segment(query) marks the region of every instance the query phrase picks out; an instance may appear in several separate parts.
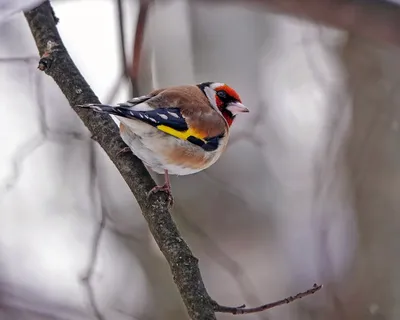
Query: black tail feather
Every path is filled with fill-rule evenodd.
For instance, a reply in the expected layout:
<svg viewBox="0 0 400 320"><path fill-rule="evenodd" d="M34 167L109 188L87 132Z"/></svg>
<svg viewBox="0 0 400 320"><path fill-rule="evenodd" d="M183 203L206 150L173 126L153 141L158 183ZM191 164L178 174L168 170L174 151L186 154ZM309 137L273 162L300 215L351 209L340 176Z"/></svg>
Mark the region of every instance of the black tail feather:
<svg viewBox="0 0 400 320"><path fill-rule="evenodd" d="M127 109L119 106L117 106L101 104L87 104L83 105L79 105L79 107L91 109L94 111L104 113L111 114L119 116L125 116L126 118L126 110L123 109Z"/></svg>

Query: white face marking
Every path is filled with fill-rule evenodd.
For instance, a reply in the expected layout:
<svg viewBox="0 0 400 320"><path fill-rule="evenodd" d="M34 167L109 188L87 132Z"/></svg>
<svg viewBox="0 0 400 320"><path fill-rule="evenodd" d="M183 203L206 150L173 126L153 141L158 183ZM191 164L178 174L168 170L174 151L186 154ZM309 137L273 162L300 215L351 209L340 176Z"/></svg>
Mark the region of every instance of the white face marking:
<svg viewBox="0 0 400 320"><path fill-rule="evenodd" d="M168 118L168 116L164 114L157 113L161 118L167 120Z"/></svg>
<svg viewBox="0 0 400 320"><path fill-rule="evenodd" d="M215 110L220 113L221 113L218 107L217 108L216 99L216 91L210 87L205 87L204 90L209 101L214 110Z"/></svg>
<svg viewBox="0 0 400 320"><path fill-rule="evenodd" d="M210 87L215 90L217 88L221 86L222 86L226 85L223 83L219 83L218 82L211 84Z"/></svg>
<svg viewBox="0 0 400 320"><path fill-rule="evenodd" d="M177 114L173 112L167 111L170 115L176 118L179 118L178 114Z"/></svg>

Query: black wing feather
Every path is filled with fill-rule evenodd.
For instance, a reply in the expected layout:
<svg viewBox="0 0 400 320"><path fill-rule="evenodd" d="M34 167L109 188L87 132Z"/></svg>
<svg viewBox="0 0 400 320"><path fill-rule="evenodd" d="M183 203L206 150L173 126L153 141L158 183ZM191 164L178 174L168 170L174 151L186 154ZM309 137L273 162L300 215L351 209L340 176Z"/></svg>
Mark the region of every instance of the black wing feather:
<svg viewBox="0 0 400 320"><path fill-rule="evenodd" d="M162 125L164 125L181 132L188 130L188 126L184 118L183 118L179 108L160 108L152 110L141 111L135 110L128 106L120 105L116 106L99 104L90 104L81 106L84 107L91 108L98 112L103 112L131 119L139 120L155 127ZM200 139L191 135L186 140L200 147L206 151L213 151L218 148L220 139L224 137L224 133L217 136Z"/></svg>
<svg viewBox="0 0 400 320"><path fill-rule="evenodd" d="M197 138L193 136L189 136L187 139L187 141L199 146L205 150L206 151L213 151L217 149L219 145L219 140L224 137L224 134L219 135L214 137L205 138L204 140L200 139Z"/></svg>
<svg viewBox="0 0 400 320"><path fill-rule="evenodd" d="M160 125L164 125L172 128L178 131L184 131L188 130L188 126L179 109L180 108L160 108L152 110L141 111L135 110L128 106L124 106L120 105L116 106L99 104L89 104L87 105L83 105L82 107L90 108L98 112L102 112L115 115L122 117L139 120L144 122L155 127Z"/></svg>
<svg viewBox="0 0 400 320"><path fill-rule="evenodd" d="M152 95L142 95L144 96L135 97L125 102L117 104L120 106L125 107L132 107L136 105L144 102L152 98L154 96Z"/></svg>
<svg viewBox="0 0 400 320"><path fill-rule="evenodd" d="M154 110L142 111L138 111L126 108L120 107L115 108L127 118L134 118L140 120L149 124L155 127L160 125L164 125L172 128L178 131L184 131L188 130L188 126L185 120L182 116L180 110L177 108L159 108Z"/></svg>

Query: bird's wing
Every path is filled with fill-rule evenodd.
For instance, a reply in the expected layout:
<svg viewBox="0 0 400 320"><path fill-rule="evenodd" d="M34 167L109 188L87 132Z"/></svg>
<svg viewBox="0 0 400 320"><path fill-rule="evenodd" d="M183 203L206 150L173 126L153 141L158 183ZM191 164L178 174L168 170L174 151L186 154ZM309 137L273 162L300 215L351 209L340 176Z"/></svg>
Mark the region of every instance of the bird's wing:
<svg viewBox="0 0 400 320"><path fill-rule="evenodd" d="M153 99L158 97L149 95L140 97L141 101L135 104L131 101L138 101L133 99L117 105L89 104L81 106L90 108L98 112L103 112L125 118L138 120L148 124L167 134L171 135L179 139L185 140L194 144L202 148L206 151L213 151L217 149L219 145L219 141L225 134L225 128L220 120L217 122L210 107L209 112L196 108L191 99L191 104L185 103L186 108L181 108L171 103L174 106L156 107ZM163 96L161 100L167 102L166 96ZM216 128L216 124L220 123L219 128ZM192 118L196 118L195 122ZM159 100L156 105L159 105Z"/></svg>
<svg viewBox="0 0 400 320"><path fill-rule="evenodd" d="M137 97L135 97L125 102L117 104L119 105L119 106L131 108L143 103L144 103L154 97L161 93L161 92L165 90L166 89L160 89L150 92L149 94Z"/></svg>

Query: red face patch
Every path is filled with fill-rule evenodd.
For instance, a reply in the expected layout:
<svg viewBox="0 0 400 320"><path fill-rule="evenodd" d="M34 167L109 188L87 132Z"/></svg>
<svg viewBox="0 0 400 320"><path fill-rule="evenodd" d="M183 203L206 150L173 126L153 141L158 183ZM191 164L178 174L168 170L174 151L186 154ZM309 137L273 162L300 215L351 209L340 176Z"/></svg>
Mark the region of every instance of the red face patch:
<svg viewBox="0 0 400 320"><path fill-rule="evenodd" d="M230 112L226 109L225 109L227 101L233 101L242 103L240 97L236 91L227 85L225 84L216 88L215 87L216 95L216 103L222 114L230 127L232 123L234 118L234 117L231 112Z"/></svg>
<svg viewBox="0 0 400 320"><path fill-rule="evenodd" d="M216 91L223 90L230 96L236 100L241 103L241 101L240 97L236 91L227 85L226 84L221 86L220 86L215 89Z"/></svg>

